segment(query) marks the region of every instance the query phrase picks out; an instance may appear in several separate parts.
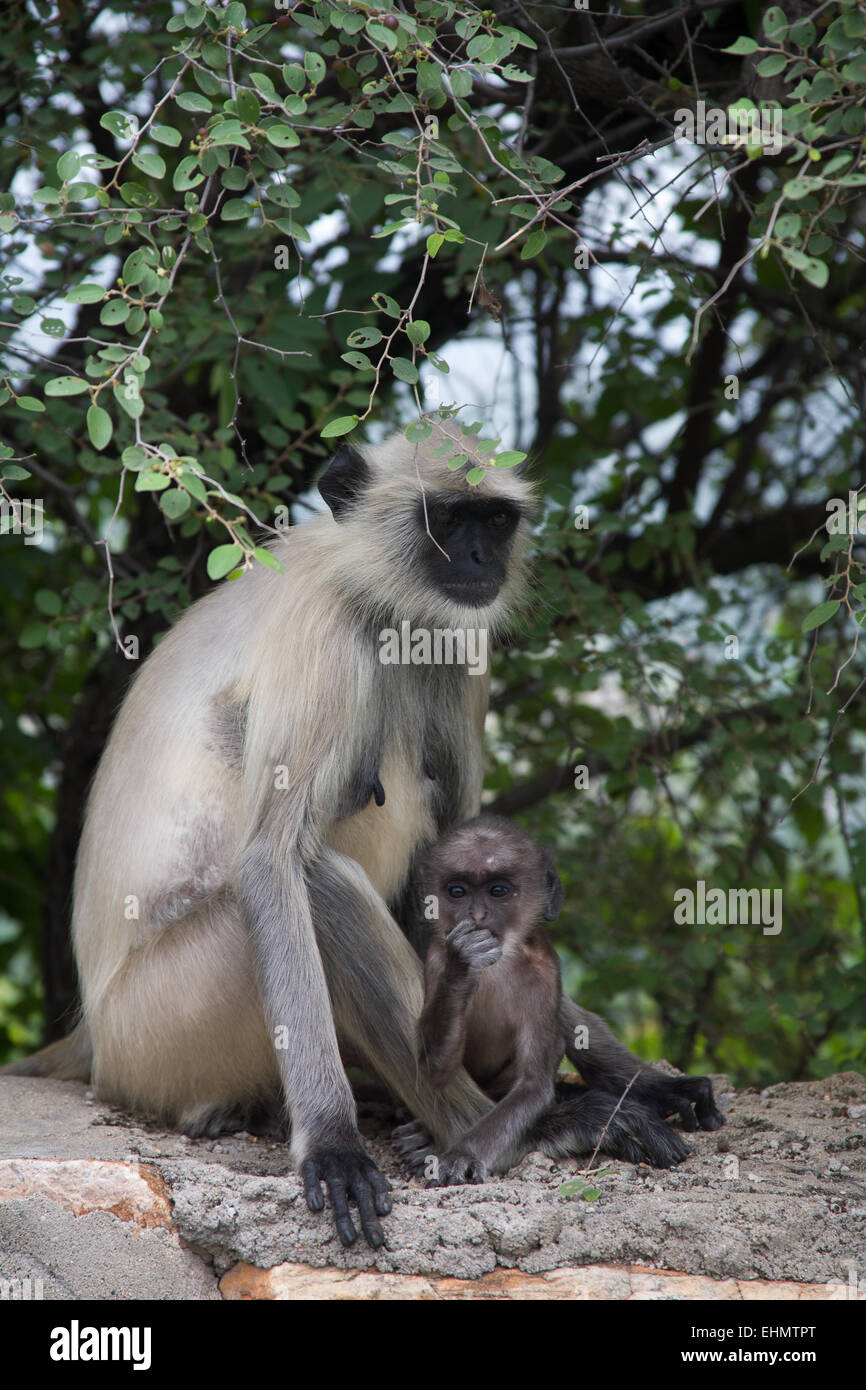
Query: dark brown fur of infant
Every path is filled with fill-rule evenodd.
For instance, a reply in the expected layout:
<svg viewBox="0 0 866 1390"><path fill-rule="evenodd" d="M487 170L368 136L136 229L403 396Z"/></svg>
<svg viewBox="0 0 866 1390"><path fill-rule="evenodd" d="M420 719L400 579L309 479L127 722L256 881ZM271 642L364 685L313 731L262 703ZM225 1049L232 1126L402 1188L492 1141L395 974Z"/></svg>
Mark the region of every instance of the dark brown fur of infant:
<svg viewBox="0 0 866 1390"><path fill-rule="evenodd" d="M655 1114L636 1099L606 1086L557 1083L557 1069L565 1052L578 1067L588 1054L577 1052L563 1007L559 961L542 925L555 919L562 905L562 887L550 852L509 821L483 814L446 835L419 858L415 874L416 898L430 933L425 962L425 999L418 1030L418 1064L435 1087L445 1086L462 1065L495 1104L448 1152L436 1155L425 1127L415 1121L395 1131L395 1146L410 1168L432 1186L483 1181L489 1170L504 1170L533 1147L555 1157L592 1152L596 1146L617 1157L669 1167L689 1153L680 1136L657 1117L662 1112L689 1110L689 1127L715 1128L721 1123L707 1078L694 1079L697 1122L688 1104L661 1102ZM625 1052L597 1017L587 1013L600 1052ZM645 1064L629 1059L643 1076Z"/></svg>

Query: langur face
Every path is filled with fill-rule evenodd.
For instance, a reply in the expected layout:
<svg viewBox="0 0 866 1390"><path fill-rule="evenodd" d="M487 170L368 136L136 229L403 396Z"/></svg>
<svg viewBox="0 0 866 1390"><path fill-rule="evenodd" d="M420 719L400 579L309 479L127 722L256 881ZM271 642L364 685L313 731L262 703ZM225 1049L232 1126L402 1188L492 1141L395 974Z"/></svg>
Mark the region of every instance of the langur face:
<svg viewBox="0 0 866 1390"><path fill-rule="evenodd" d="M461 922L470 921L476 926L485 928L502 943L508 934L517 932L523 911L519 882L516 875L501 871L490 873L456 873L448 876L438 892L440 920L446 932Z"/></svg>
<svg viewBox="0 0 866 1390"><path fill-rule="evenodd" d="M454 602L471 607L482 607L494 601L507 577L512 541L520 519L520 510L510 502L499 498L470 498L457 494L453 496L438 494L428 500L427 515L431 540L426 531L423 508L419 508L419 526L425 533L426 548L422 552L429 580L438 592Z"/></svg>

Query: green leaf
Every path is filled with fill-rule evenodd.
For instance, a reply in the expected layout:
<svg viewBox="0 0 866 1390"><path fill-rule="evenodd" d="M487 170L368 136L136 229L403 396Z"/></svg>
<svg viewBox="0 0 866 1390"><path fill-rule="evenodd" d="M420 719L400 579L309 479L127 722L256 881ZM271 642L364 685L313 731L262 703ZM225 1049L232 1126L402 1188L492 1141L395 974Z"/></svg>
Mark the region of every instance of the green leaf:
<svg viewBox="0 0 866 1390"><path fill-rule="evenodd" d="M184 191L193 188L203 181L204 176L198 168L198 156L188 156L181 160L174 172L172 180L173 188L177 191Z"/></svg>
<svg viewBox="0 0 866 1390"><path fill-rule="evenodd" d="M236 106L240 119L247 124L254 125L258 122L261 112L261 105L255 94L247 89L239 89L236 100Z"/></svg>
<svg viewBox="0 0 866 1390"><path fill-rule="evenodd" d="M466 481L471 485L477 485L484 479L486 472L485 468L476 466L469 470L466 475Z"/></svg>
<svg viewBox="0 0 866 1390"><path fill-rule="evenodd" d="M418 371L412 362L407 359L401 357L397 357L391 360L392 371L398 379L410 384L417 384L419 377Z"/></svg>
<svg viewBox="0 0 866 1390"><path fill-rule="evenodd" d="M279 98L272 79L266 74L254 72L251 75L251 80L253 84L268 102L278 102ZM301 88L304 85L303 74L301 77Z"/></svg>
<svg viewBox="0 0 866 1390"><path fill-rule="evenodd" d="M166 169L165 162L162 157L156 154L137 151L132 156L133 165L149 176L160 179L165 176Z"/></svg>
<svg viewBox="0 0 866 1390"><path fill-rule="evenodd" d="M412 422L405 430L406 439L412 442L420 442L428 438L432 432L432 426L429 422L421 420Z"/></svg>
<svg viewBox="0 0 866 1390"><path fill-rule="evenodd" d="M177 520L190 509L190 497L188 493L175 487L163 492L160 501L160 508L169 520Z"/></svg>
<svg viewBox="0 0 866 1390"><path fill-rule="evenodd" d="M829 266L824 262L812 256L806 258L806 264L801 267L801 273L808 282L819 288L825 287L829 279Z"/></svg>
<svg viewBox="0 0 866 1390"><path fill-rule="evenodd" d="M804 633L813 630L822 625L835 615L840 606L840 600L828 600L818 605L809 612L803 620L801 629Z"/></svg>
<svg viewBox="0 0 866 1390"><path fill-rule="evenodd" d="M207 570L209 577L213 580L217 580L223 577L236 566L243 557L243 550L241 546L236 544L224 544L211 551L208 557Z"/></svg>
<svg viewBox="0 0 866 1390"><path fill-rule="evenodd" d="M101 285L85 282L70 289L66 297L68 303L93 303L103 300L107 292Z"/></svg>
<svg viewBox="0 0 866 1390"><path fill-rule="evenodd" d="M185 467L179 479L180 485L194 497L198 501L202 503L206 502L207 491L204 483L200 477L188 467Z"/></svg>
<svg viewBox="0 0 866 1390"><path fill-rule="evenodd" d="M527 456L525 452L517 451L506 451L496 456L493 461L496 467L503 468L511 468L524 461Z"/></svg>
<svg viewBox="0 0 866 1390"><path fill-rule="evenodd" d="M759 46L755 40L747 36L741 36L730 46L722 50L725 53L737 55L747 55L755 52Z"/></svg>
<svg viewBox="0 0 866 1390"><path fill-rule="evenodd" d="M584 1200L591 1202L597 1201L601 1194L600 1188L587 1183L581 1179L574 1179L559 1186L557 1190L558 1194L566 1198L578 1197Z"/></svg>
<svg viewBox="0 0 866 1390"><path fill-rule="evenodd" d="M765 13L763 19L764 34L771 40L778 41L782 39L787 31L789 22L783 11L777 6L771 6Z"/></svg>
<svg viewBox="0 0 866 1390"><path fill-rule="evenodd" d="M321 438L331 438L344 435L354 429L358 422L358 415L352 415L337 418L328 422L323 428L321 432Z"/></svg>
<svg viewBox="0 0 866 1390"><path fill-rule="evenodd" d="M527 239L525 244L521 252L521 260L528 260L539 254L546 244L547 240L547 232L543 229L539 229L532 232Z"/></svg>
<svg viewBox="0 0 866 1390"><path fill-rule="evenodd" d="M183 109L192 112L199 112L210 113L213 108L211 101L203 95L197 92L181 92L175 97L175 101Z"/></svg>
<svg viewBox="0 0 866 1390"><path fill-rule="evenodd" d="M382 332L378 328L366 327L353 330L347 337L347 344L353 347L359 347L364 348L376 345L382 340L383 336Z"/></svg>
<svg viewBox="0 0 866 1390"><path fill-rule="evenodd" d="M310 50L305 53L304 58L304 69L312 83L319 83L326 75L326 65L323 58L319 53Z"/></svg>
<svg viewBox="0 0 866 1390"><path fill-rule="evenodd" d="M427 321L418 319L411 322L406 325L406 329L407 335L412 342L417 345L422 345L429 338L431 330L430 325Z"/></svg>
<svg viewBox="0 0 866 1390"><path fill-rule="evenodd" d="M33 649L43 645L49 634L48 625L40 624L30 624L21 631L17 644L24 649Z"/></svg>
<svg viewBox="0 0 866 1390"><path fill-rule="evenodd" d="M57 161L56 168L58 176L62 182L70 182L75 179L81 167L81 159L77 154L71 151L66 151Z"/></svg>
<svg viewBox="0 0 866 1390"><path fill-rule="evenodd" d="M150 127L149 132L156 142L171 147L177 147L181 142L181 133L174 127L161 124L155 124Z"/></svg>
<svg viewBox="0 0 866 1390"><path fill-rule="evenodd" d="M122 451L121 460L123 466L133 471L137 471L147 463L148 457L146 451L139 446L128 446Z"/></svg>
<svg viewBox="0 0 866 1390"><path fill-rule="evenodd" d="M302 91L306 84L306 74L298 63L283 64L281 71L283 78L290 91L297 93ZM254 75L252 79L260 90L264 89Z"/></svg>
<svg viewBox="0 0 866 1390"><path fill-rule="evenodd" d="M20 408L33 413L37 413L44 412L46 408L42 401L34 397L27 395L23 395L16 398L16 403Z"/></svg>
<svg viewBox="0 0 866 1390"><path fill-rule="evenodd" d="M221 219L229 221L243 220L247 220L255 210L252 204L248 203L242 199L234 199L226 202L223 206L221 212Z"/></svg>
<svg viewBox="0 0 866 1390"><path fill-rule="evenodd" d="M253 551L254 558L267 567L280 573L284 572L284 566L270 551L262 547L256 547Z"/></svg>
<svg viewBox="0 0 866 1390"><path fill-rule="evenodd" d="M100 118L99 125L117 137L122 140L132 139L138 128L138 121L136 117L119 110L113 110L103 114Z"/></svg>
<svg viewBox="0 0 866 1390"><path fill-rule="evenodd" d="M44 391L46 396L55 397L70 396L83 393L89 389L89 384L83 379L73 376L61 376L49 379L45 384Z"/></svg>
<svg viewBox="0 0 866 1390"><path fill-rule="evenodd" d="M115 383L113 389L114 397L125 413L133 419L138 419L143 412L144 406L135 378L129 377L122 383Z"/></svg>
<svg viewBox="0 0 866 1390"><path fill-rule="evenodd" d="M0 466L0 473L5 481L21 481L31 477L31 472L16 464L2 463Z"/></svg>
<svg viewBox="0 0 866 1390"><path fill-rule="evenodd" d="M789 179L784 186L783 193L786 198L797 199L805 197L821 186L821 180L806 176Z"/></svg>
<svg viewBox="0 0 866 1390"><path fill-rule="evenodd" d="M60 613L62 606L62 602L60 596L52 590L40 589L35 592L34 599L35 603L40 612L52 617Z"/></svg>
<svg viewBox="0 0 866 1390"><path fill-rule="evenodd" d="M758 74L763 77L773 76L781 72L787 65L787 57L783 54L772 54L758 62L757 69Z"/></svg>
<svg viewBox="0 0 866 1390"><path fill-rule="evenodd" d="M444 240L444 236L438 232L428 235L426 244L429 255L434 259Z"/></svg>
<svg viewBox="0 0 866 1390"><path fill-rule="evenodd" d="M131 306L122 298L116 297L108 301L101 310L99 316L100 322L106 325L116 325L125 322L129 315Z"/></svg>
<svg viewBox="0 0 866 1390"><path fill-rule="evenodd" d="M395 34L389 29L374 20L369 20L366 25L366 31L371 41L379 47L384 47L391 51L396 50L397 42Z"/></svg>
<svg viewBox="0 0 866 1390"><path fill-rule="evenodd" d="M266 136L270 144L278 148L295 148L299 143L299 138L295 130L285 124L279 124L269 127L266 131Z"/></svg>
<svg viewBox="0 0 866 1390"><path fill-rule="evenodd" d="M396 319L400 319L401 313L400 308L396 301L390 296L382 292L377 292L372 297L373 304L383 312Z"/></svg>
<svg viewBox="0 0 866 1390"><path fill-rule="evenodd" d="M451 89L455 98L462 99L467 97L471 94L473 86L473 80L471 72L466 68L461 68L450 72L449 77Z"/></svg>
<svg viewBox="0 0 866 1390"><path fill-rule="evenodd" d="M97 450L103 450L111 440L114 425L108 412L98 405L91 405L87 411L86 422L90 441Z"/></svg>
<svg viewBox="0 0 866 1390"><path fill-rule="evenodd" d="M145 470L138 473L135 484L135 490L139 492L152 491L163 491L170 486L171 481L166 474L155 470L151 465Z"/></svg>
<svg viewBox="0 0 866 1390"><path fill-rule="evenodd" d="M341 360L345 361L348 365L358 370L372 370L372 365L366 355L358 351L352 351L341 354Z"/></svg>

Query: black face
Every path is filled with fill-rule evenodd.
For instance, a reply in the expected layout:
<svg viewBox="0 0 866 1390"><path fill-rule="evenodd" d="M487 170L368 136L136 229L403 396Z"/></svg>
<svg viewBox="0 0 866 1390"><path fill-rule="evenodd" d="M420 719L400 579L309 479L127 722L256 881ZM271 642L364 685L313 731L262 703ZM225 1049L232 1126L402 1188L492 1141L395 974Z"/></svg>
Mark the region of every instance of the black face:
<svg viewBox="0 0 866 1390"><path fill-rule="evenodd" d="M471 875L451 876L443 883L438 894L440 921L446 930L467 919L486 928L500 940L504 940L511 927L519 922L520 896L517 887L508 874L500 872L482 876Z"/></svg>
<svg viewBox="0 0 866 1390"><path fill-rule="evenodd" d="M496 499L439 496L428 497L427 514L430 532L438 545L424 535L421 540L426 543L424 558L431 581L443 594L457 602L472 606L484 606L495 599L505 579L512 540L520 518L520 512L512 503ZM423 506L419 506L419 523L422 533L426 531Z"/></svg>

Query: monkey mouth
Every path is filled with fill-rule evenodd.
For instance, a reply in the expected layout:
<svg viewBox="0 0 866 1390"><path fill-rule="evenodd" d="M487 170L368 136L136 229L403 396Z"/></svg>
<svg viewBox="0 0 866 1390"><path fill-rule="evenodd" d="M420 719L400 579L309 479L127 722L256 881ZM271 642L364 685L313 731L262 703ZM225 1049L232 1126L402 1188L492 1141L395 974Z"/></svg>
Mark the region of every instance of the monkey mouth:
<svg viewBox="0 0 866 1390"><path fill-rule="evenodd" d="M482 607L492 602L497 596L501 587L498 582L490 580L466 581L453 580L442 582L441 587L446 596L469 606Z"/></svg>

